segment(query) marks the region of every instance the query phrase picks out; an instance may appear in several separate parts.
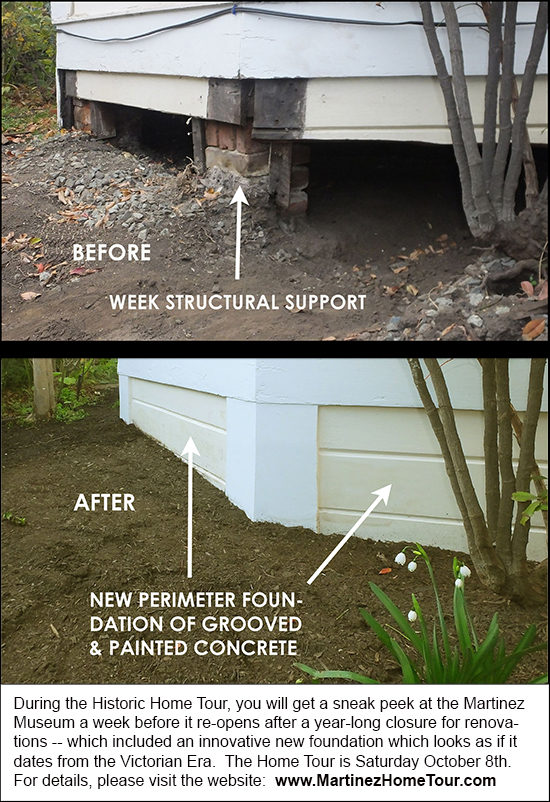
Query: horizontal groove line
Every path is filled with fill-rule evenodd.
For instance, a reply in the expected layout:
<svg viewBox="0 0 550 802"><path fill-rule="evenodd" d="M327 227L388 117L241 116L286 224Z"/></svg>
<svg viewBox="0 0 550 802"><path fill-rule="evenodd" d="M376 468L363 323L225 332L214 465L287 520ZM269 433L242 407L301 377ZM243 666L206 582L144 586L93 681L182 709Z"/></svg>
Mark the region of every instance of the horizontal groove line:
<svg viewBox="0 0 550 802"><path fill-rule="evenodd" d="M211 430L221 434L226 435L226 430L220 427L186 416L182 414L136 398L132 398L130 402L137 404L153 409L160 410L160 411L179 418L183 420Z"/></svg>
<svg viewBox="0 0 550 802"><path fill-rule="evenodd" d="M319 448L319 456L328 456L343 457L355 459L364 459L368 458L377 459L398 459L404 461L417 461L432 462L440 464L445 463L442 456L423 454L408 454L399 452L354 451L350 450ZM473 464L484 464L484 459L481 457L472 457L466 456L467 461Z"/></svg>
<svg viewBox="0 0 550 802"><path fill-rule="evenodd" d="M225 480L202 467L194 462L193 465L196 470L208 480L215 484L215 485L220 484L224 490L226 485Z"/></svg>
<svg viewBox="0 0 550 802"><path fill-rule="evenodd" d="M419 516L405 514L384 512L373 512L369 517L374 518L389 519L430 524L448 524L458 526L463 526L462 520L451 518L447 518ZM320 507L318 512L320 516L324 513L341 516L347 515L357 519L362 515L363 511ZM538 534L545 533L544 527L531 526L531 531Z"/></svg>
<svg viewBox="0 0 550 802"><path fill-rule="evenodd" d="M378 512L374 511L369 517L376 518L384 518L411 521L422 523L428 523L462 525L462 521L458 519L421 516L417 516L405 514L384 512ZM343 509L328 508L320 507L319 514L347 515L357 519L362 515L364 511Z"/></svg>

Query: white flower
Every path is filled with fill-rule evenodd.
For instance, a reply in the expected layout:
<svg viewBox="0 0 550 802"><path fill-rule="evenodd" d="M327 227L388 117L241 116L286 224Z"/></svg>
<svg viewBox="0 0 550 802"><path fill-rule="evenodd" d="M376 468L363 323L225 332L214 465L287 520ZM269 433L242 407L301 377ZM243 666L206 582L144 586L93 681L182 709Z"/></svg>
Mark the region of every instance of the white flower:
<svg viewBox="0 0 550 802"><path fill-rule="evenodd" d="M455 581L455 585L458 589L459 588L463 587L464 584L463 579L459 578L458 577Z"/></svg>
<svg viewBox="0 0 550 802"><path fill-rule="evenodd" d="M464 565L460 568L459 572L462 577L467 578L471 576L471 570L465 565Z"/></svg>
<svg viewBox="0 0 550 802"><path fill-rule="evenodd" d="M417 620L417 614L414 610L410 610L408 614L408 620L411 622L413 622Z"/></svg>
<svg viewBox="0 0 550 802"><path fill-rule="evenodd" d="M417 563L414 561L413 561L408 564L408 569L410 572L414 572L415 571L417 567Z"/></svg>
<svg viewBox="0 0 550 802"><path fill-rule="evenodd" d="M406 556L404 552L400 552L395 558L395 562L399 564L400 565L404 565L406 561Z"/></svg>

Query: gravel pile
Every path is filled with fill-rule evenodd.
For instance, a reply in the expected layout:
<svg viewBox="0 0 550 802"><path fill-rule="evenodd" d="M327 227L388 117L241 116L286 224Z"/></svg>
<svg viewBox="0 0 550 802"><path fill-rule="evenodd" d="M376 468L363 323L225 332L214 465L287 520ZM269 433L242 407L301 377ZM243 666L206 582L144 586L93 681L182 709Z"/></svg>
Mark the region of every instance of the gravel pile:
<svg viewBox="0 0 550 802"><path fill-rule="evenodd" d="M428 293L420 295L399 315L392 317L381 332L368 339L387 340L472 340L499 339L500 334L522 326L528 319L547 318L547 307L535 297L527 298L520 286L521 280L536 280L539 268L537 261L532 259L519 261L508 257L497 258L493 252L482 255L464 269L464 275L447 285L441 284Z"/></svg>

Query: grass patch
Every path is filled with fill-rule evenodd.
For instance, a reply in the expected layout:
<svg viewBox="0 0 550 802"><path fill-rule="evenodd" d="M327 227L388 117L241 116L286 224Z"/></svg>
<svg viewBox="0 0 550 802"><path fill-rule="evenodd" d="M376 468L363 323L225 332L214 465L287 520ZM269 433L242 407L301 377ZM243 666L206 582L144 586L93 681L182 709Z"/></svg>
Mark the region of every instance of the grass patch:
<svg viewBox="0 0 550 802"><path fill-rule="evenodd" d="M37 90L24 87L20 88L9 86L7 91L3 91L2 100L2 131L5 136L15 136L36 135L45 136L57 133L57 113L54 95L49 100L45 100L42 94Z"/></svg>

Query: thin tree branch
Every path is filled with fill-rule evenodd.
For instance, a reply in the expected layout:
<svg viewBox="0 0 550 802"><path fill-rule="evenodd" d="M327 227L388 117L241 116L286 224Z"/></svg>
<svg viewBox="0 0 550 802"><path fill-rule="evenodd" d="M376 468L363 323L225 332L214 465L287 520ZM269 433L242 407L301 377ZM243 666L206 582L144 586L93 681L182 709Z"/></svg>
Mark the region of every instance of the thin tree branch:
<svg viewBox="0 0 550 802"><path fill-rule="evenodd" d="M533 473L535 461L535 439L542 401L546 360L544 359L532 358L527 401L527 406L523 421L520 449L520 454L516 478L516 490L529 492L530 478ZM518 503L518 509L512 539L512 559L516 565L520 565L525 559L527 543L529 536L530 523L528 519L525 525L521 525L521 517L529 502Z"/></svg>
<svg viewBox="0 0 550 802"><path fill-rule="evenodd" d="M498 218L500 217L505 174L512 130L511 106L514 80L514 68L517 2L507 2L504 30L502 72L499 106L499 137L493 164L493 171L490 184L490 197Z"/></svg>
<svg viewBox="0 0 550 802"><path fill-rule="evenodd" d="M473 121L464 67L464 59L460 29L456 9L454 2L441 2L445 16L453 75L453 85L461 131L468 162L473 196L476 209L477 225L472 233L478 236L488 236L494 228L496 221L489 199L488 188L484 180L483 167Z"/></svg>
<svg viewBox="0 0 550 802"><path fill-rule="evenodd" d="M444 99L453 148L458 168L462 192L462 201L465 214L469 225L475 225L476 219L476 211L472 191L470 172L461 132L456 103L451 78L448 72L444 56L438 39L432 9L431 2L420 2L424 29L432 56Z"/></svg>
<svg viewBox="0 0 550 802"><path fill-rule="evenodd" d="M536 460L534 463L532 476L534 485L538 495L542 497L547 493L547 486L539 466ZM511 420L517 442L521 444L522 431L523 427L521 419L511 403ZM541 510L541 512L545 526L546 532L548 535L548 515L547 510Z"/></svg>
<svg viewBox="0 0 550 802"><path fill-rule="evenodd" d="M522 165L525 141L526 124L533 92L537 69L546 37L548 18L548 3L540 1L530 50L525 66L520 94L518 99L515 116L512 128L512 150L504 184L502 214L502 220L510 221L515 218L515 197Z"/></svg>
<svg viewBox="0 0 550 802"><path fill-rule="evenodd" d="M446 436L438 410L434 403L424 378L421 365L419 359L408 359L408 361L414 382L431 425L439 444L453 492L463 520L469 548L474 541L474 533L472 524L470 520L469 512L460 488L449 449Z"/></svg>
<svg viewBox="0 0 550 802"><path fill-rule="evenodd" d="M487 525L491 539L495 541L496 537L500 500L500 489L498 455L498 429L495 372L495 359L480 359L482 370L483 403L484 415L484 447L486 511Z"/></svg>
<svg viewBox="0 0 550 802"><path fill-rule="evenodd" d="M485 186L489 188L496 146L496 123L501 62L502 58L502 34L503 2L483 2L482 7L489 25L489 46L488 71L485 92L485 102L482 157Z"/></svg>
<svg viewBox="0 0 550 802"><path fill-rule="evenodd" d="M512 496L515 490L515 478L512 457L512 442L511 409L509 375L509 359L496 359L496 379L499 439L498 446L498 455L502 486L497 531L495 540L498 552L507 569L510 570L511 564L511 534L514 503Z"/></svg>

